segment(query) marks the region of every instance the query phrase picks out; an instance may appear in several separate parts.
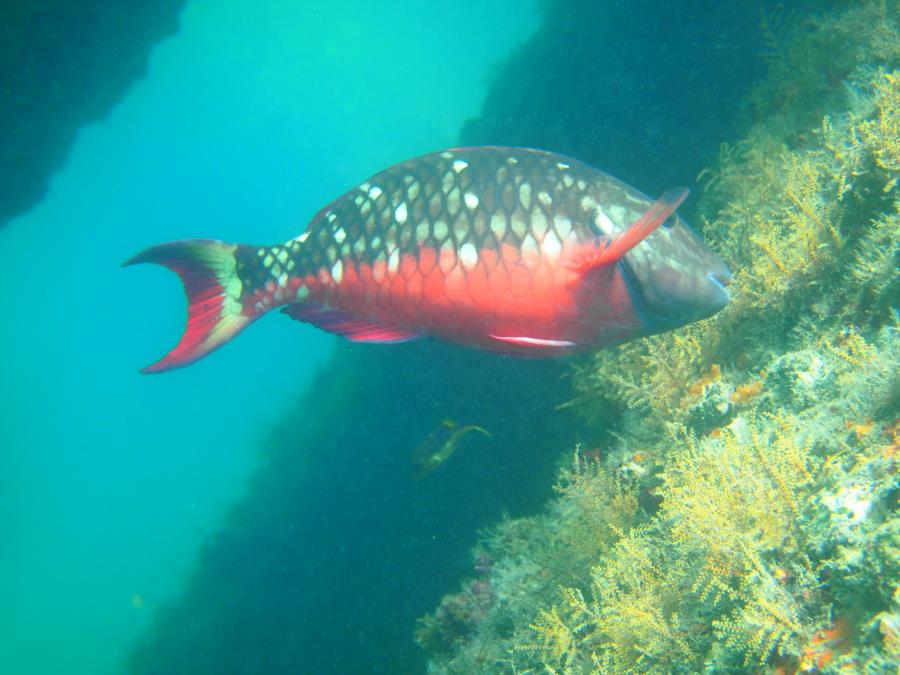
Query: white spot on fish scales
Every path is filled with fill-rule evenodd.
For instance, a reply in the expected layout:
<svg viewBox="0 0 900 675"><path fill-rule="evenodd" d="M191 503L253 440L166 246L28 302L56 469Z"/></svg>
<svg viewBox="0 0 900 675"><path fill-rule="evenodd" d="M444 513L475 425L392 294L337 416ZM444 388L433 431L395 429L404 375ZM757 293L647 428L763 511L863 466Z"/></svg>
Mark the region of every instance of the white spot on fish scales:
<svg viewBox="0 0 900 675"><path fill-rule="evenodd" d="M563 170L570 168L570 165L558 161L556 165L558 169Z"/></svg>
<svg viewBox="0 0 900 675"><path fill-rule="evenodd" d="M455 178L452 173L448 172L444 176L442 180L442 192L447 193L452 189L455 183Z"/></svg>
<svg viewBox="0 0 900 675"><path fill-rule="evenodd" d="M547 220L543 212L539 209L535 209L530 218L531 225L531 229L536 238L539 240L543 238L547 230L548 225Z"/></svg>
<svg viewBox="0 0 900 675"><path fill-rule="evenodd" d="M338 260L333 266L331 270L331 276L335 283L340 283L342 279L343 271L343 266L342 261Z"/></svg>
<svg viewBox="0 0 900 675"><path fill-rule="evenodd" d="M552 204L552 199L549 193L545 191L540 191L538 194L538 200L542 205L548 206Z"/></svg>
<svg viewBox="0 0 900 675"><path fill-rule="evenodd" d="M310 235L310 231L306 231L299 235L296 239L297 242L303 243L308 239Z"/></svg>
<svg viewBox="0 0 900 675"><path fill-rule="evenodd" d="M519 195L520 201L522 205L525 210L530 210L531 206L531 196L532 192L530 184L524 181L519 188Z"/></svg>
<svg viewBox="0 0 900 675"><path fill-rule="evenodd" d="M444 240L447 236L449 231L447 223L439 220L434 225L434 235L437 240L440 241Z"/></svg>
<svg viewBox="0 0 900 675"><path fill-rule="evenodd" d="M369 197L372 199L377 199L382 193L381 188L377 186L373 186L368 191Z"/></svg>
<svg viewBox="0 0 900 675"><path fill-rule="evenodd" d="M506 216L502 213L498 212L491 216L491 231L498 240L502 239L506 234Z"/></svg>
<svg viewBox="0 0 900 675"><path fill-rule="evenodd" d="M397 207L394 212L394 217L396 221L400 224L405 224L407 217L407 206L405 202L401 202Z"/></svg>
<svg viewBox="0 0 900 675"><path fill-rule="evenodd" d="M282 264L286 262L288 257L288 253L287 250L282 248L282 249L278 251L277 256L277 258Z"/></svg>
<svg viewBox="0 0 900 675"><path fill-rule="evenodd" d="M456 160L452 163L452 167L454 172L458 173L468 167L468 163L462 160Z"/></svg>
<svg viewBox="0 0 900 675"><path fill-rule="evenodd" d="M339 229L335 231L334 236L335 241L339 244L343 242L346 237L346 233L343 228L339 228Z"/></svg>
<svg viewBox="0 0 900 675"><path fill-rule="evenodd" d="M446 152L441 153L441 157L445 159L452 159L454 155L453 154L453 153L449 151L444 151Z"/></svg>
<svg viewBox="0 0 900 675"><path fill-rule="evenodd" d="M605 235L612 235L616 228L614 224L606 214L602 208L597 208L595 216L595 224Z"/></svg>
<svg viewBox="0 0 900 675"><path fill-rule="evenodd" d="M624 207L617 205L613 205L609 207L610 215L614 221L623 224L627 222L627 215L626 210Z"/></svg>
<svg viewBox="0 0 900 675"><path fill-rule="evenodd" d="M393 273L397 271L399 267L400 254L398 249L394 248L392 251L388 259L388 272Z"/></svg>
<svg viewBox="0 0 900 675"><path fill-rule="evenodd" d="M464 267L469 269L474 268L478 261L478 253L475 247L472 243L468 242L461 247L459 254L459 257Z"/></svg>
<svg viewBox="0 0 900 675"><path fill-rule="evenodd" d="M555 232L550 230L544 238L541 244L541 249L546 256L551 257L558 256L562 249L562 245Z"/></svg>
<svg viewBox="0 0 900 675"><path fill-rule="evenodd" d="M448 240L441 245L438 264L441 270L445 273L451 272L456 263L456 257L452 242Z"/></svg>
<svg viewBox="0 0 900 675"><path fill-rule="evenodd" d="M528 234L522 241L521 248L524 253L533 253L538 251L538 245L536 241L532 235Z"/></svg>
<svg viewBox="0 0 900 675"><path fill-rule="evenodd" d="M528 227L521 215L517 212L513 214L511 221L511 228L515 236L519 239L523 239L528 229Z"/></svg>
<svg viewBox="0 0 900 675"><path fill-rule="evenodd" d="M458 187L454 187L447 196L447 200L446 207L451 216L455 216L459 209L460 195L460 190Z"/></svg>
<svg viewBox="0 0 900 675"><path fill-rule="evenodd" d="M478 205L479 201L477 196L473 193L467 192L464 196L466 206L470 209L475 209Z"/></svg>
<svg viewBox="0 0 900 675"><path fill-rule="evenodd" d="M506 230L506 217L501 213L497 212L492 215L491 220L491 229L495 236L499 240L505 236Z"/></svg>
<svg viewBox="0 0 900 675"><path fill-rule="evenodd" d="M567 238L572 230L572 224L570 219L564 216L554 216L554 227L559 237L563 240Z"/></svg>

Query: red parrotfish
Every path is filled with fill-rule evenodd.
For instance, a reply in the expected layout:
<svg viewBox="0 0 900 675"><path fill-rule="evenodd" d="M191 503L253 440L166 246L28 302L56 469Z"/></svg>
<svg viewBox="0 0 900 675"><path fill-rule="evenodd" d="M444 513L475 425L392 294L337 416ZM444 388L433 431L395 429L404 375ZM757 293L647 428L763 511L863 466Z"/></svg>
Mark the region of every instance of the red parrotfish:
<svg viewBox="0 0 900 675"><path fill-rule="evenodd" d="M548 357L594 350L677 327L714 314L728 303L730 274L725 264L675 212L687 195L686 188L669 189L656 201L613 177L573 159L546 151L507 147L469 147L435 153L402 162L375 175L318 211L302 234L282 244L257 246L202 239L171 242L148 248L124 264L154 262L174 270L182 280L188 302L187 326L179 343L166 356L141 372L152 373L185 366L224 344L260 316L279 306L286 315L355 341L390 343L430 336L484 350L528 357Z"/></svg>

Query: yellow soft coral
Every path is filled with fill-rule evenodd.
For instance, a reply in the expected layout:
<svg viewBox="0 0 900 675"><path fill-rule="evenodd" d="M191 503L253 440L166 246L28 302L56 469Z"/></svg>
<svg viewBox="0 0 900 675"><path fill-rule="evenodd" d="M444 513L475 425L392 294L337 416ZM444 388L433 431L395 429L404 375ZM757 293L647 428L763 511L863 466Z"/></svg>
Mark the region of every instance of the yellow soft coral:
<svg viewBox="0 0 900 675"><path fill-rule="evenodd" d="M660 490L664 497L664 509L674 523L673 534L679 540L700 545L718 567L740 570L753 565L747 559L746 552L771 549L781 545L789 537L805 491L813 482L810 443L799 438L791 431L789 422L780 418L768 417L735 426L725 429L719 438L699 442L689 434L683 434L683 445L664 474L665 483Z"/></svg>
<svg viewBox="0 0 900 675"><path fill-rule="evenodd" d="M858 128L863 139L871 149L878 166L888 172L891 177L883 188L885 192L892 190L897 184L900 171L900 70L889 73L883 72L880 78L875 81L875 92L877 113L874 119L861 123Z"/></svg>

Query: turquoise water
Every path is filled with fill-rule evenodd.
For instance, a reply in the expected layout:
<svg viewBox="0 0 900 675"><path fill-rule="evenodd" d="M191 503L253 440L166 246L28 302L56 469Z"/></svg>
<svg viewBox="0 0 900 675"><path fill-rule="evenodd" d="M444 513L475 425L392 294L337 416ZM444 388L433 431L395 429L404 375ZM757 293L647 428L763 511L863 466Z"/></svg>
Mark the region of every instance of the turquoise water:
<svg viewBox="0 0 900 675"><path fill-rule="evenodd" d="M175 342L183 320L183 299L176 277L154 268L119 269L119 264L144 246L171 239L205 236L260 244L293 237L321 205L370 174L396 161L456 143L463 121L478 112L494 65L535 27L533 7L499 0L414 6L399 2L304 3L194 0L183 13L180 32L154 49L147 78L135 84L107 119L83 129L44 202L0 231L0 273L6 322L0 334L2 405L0 432L0 532L0 673L113 673L158 606L177 596L202 541L217 528L228 506L245 493L267 431L330 353L333 337L276 316L261 321L231 346L189 369L159 377L141 377L136 370L156 359Z"/></svg>

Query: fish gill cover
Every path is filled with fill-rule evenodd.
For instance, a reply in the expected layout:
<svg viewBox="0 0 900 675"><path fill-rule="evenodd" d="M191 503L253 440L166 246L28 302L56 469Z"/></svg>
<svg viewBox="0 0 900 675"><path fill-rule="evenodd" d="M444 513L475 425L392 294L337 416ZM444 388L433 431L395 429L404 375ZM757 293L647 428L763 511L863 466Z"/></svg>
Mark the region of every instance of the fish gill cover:
<svg viewBox="0 0 900 675"><path fill-rule="evenodd" d="M464 128L461 142L534 145L572 154L652 191L699 174L703 193L692 219L732 264L736 298L723 313L699 325L572 362L524 363L435 344L340 348L317 382L289 409L264 444L264 464L245 500L203 551L181 599L160 613L129 659L130 672L574 672L798 672L870 664L874 673L896 663L900 616L894 603L900 569L896 513L896 278L898 130L896 3L869 2L828 15L771 8L761 14L724 6L545 2L543 27L499 70L482 115ZM461 451L423 482L409 482L409 453L446 417L491 430L491 442ZM555 472L557 495L541 514L530 516L546 498Z"/></svg>

